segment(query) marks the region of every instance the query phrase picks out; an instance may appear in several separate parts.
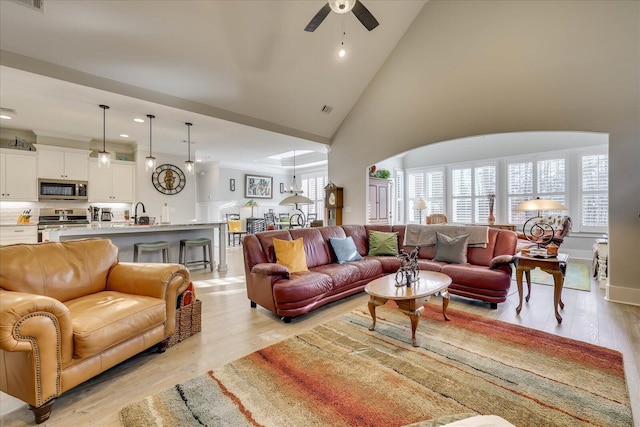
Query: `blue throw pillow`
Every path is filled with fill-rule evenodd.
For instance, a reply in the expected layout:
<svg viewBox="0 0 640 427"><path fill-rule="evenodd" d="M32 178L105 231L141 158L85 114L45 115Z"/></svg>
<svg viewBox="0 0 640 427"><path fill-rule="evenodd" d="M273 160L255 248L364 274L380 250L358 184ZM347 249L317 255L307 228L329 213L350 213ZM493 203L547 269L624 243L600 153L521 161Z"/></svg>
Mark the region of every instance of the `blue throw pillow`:
<svg viewBox="0 0 640 427"><path fill-rule="evenodd" d="M346 262L361 260L362 256L358 252L354 241L350 235L349 237L345 238L329 238L330 244L334 251L336 255L337 261L340 265Z"/></svg>

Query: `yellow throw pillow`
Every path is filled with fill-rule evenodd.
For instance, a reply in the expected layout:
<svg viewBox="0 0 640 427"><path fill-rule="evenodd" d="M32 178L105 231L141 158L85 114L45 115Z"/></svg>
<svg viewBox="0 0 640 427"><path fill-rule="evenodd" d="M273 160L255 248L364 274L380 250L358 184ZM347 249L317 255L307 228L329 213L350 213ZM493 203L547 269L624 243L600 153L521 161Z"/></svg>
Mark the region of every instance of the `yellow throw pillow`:
<svg viewBox="0 0 640 427"><path fill-rule="evenodd" d="M240 220L228 220L227 223L228 223L228 227L230 232L241 232L242 230L242 221Z"/></svg>
<svg viewBox="0 0 640 427"><path fill-rule="evenodd" d="M273 238L273 242L276 258L276 262L286 267L291 273L304 271L308 271L302 238L299 238L292 241L289 241Z"/></svg>

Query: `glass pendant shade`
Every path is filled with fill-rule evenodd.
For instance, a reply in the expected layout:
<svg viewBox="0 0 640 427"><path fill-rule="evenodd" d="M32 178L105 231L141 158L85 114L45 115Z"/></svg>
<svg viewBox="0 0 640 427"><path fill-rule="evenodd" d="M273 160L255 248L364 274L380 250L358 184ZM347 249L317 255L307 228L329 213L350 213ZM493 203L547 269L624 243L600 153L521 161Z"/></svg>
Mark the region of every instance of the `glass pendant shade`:
<svg viewBox="0 0 640 427"><path fill-rule="evenodd" d="M152 156L147 156L145 159L145 172L152 172L155 170L156 166L156 158Z"/></svg>
<svg viewBox="0 0 640 427"><path fill-rule="evenodd" d="M188 159L185 163L185 171L186 175L195 175L195 165L193 161L191 161L190 156L190 128L193 124L188 122L184 124L188 127Z"/></svg>
<svg viewBox="0 0 640 427"><path fill-rule="evenodd" d="M149 126L150 130L149 135L149 155L145 159L145 172L153 172L156 167L156 158L152 154L152 120L156 117L150 114L146 116L149 118Z"/></svg>
<svg viewBox="0 0 640 427"><path fill-rule="evenodd" d="M98 156L98 168L110 168L111 153L106 152L106 111L110 107L106 105L99 105L99 107L103 109L103 144L102 151L99 151Z"/></svg>

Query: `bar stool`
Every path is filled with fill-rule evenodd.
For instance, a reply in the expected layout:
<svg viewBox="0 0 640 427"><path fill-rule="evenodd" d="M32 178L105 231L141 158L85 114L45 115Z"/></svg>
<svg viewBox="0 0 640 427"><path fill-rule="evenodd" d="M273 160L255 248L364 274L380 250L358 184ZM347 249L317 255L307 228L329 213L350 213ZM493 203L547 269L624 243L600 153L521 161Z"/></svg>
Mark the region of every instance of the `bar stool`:
<svg viewBox="0 0 640 427"><path fill-rule="evenodd" d="M140 242L134 244L134 250L133 261L138 263L139 253L142 252L154 252L161 251L164 263L169 263L169 243L165 241L158 241L156 242Z"/></svg>
<svg viewBox="0 0 640 427"><path fill-rule="evenodd" d="M179 259L179 263L187 267L190 265L202 265L204 269L208 264L211 271L213 271L212 244L211 239L207 238L198 238L196 239L184 239L180 240ZM203 252L203 259L201 260L187 261L189 247L200 247L201 245ZM208 260L207 257L207 246L208 248Z"/></svg>

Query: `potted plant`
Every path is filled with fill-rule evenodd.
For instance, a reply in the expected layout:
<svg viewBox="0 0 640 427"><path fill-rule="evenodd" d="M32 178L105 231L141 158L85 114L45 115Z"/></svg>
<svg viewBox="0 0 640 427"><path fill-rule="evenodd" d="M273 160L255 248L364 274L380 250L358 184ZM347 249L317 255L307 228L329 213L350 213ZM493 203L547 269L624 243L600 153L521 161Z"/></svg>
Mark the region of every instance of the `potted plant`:
<svg viewBox="0 0 640 427"><path fill-rule="evenodd" d="M376 173L377 178L384 179L389 179L391 175L390 171L385 169L378 169Z"/></svg>

